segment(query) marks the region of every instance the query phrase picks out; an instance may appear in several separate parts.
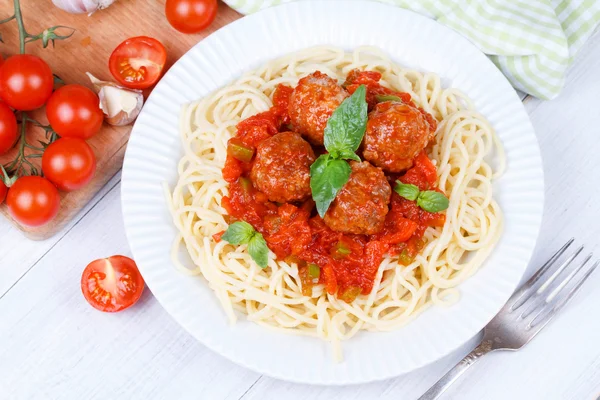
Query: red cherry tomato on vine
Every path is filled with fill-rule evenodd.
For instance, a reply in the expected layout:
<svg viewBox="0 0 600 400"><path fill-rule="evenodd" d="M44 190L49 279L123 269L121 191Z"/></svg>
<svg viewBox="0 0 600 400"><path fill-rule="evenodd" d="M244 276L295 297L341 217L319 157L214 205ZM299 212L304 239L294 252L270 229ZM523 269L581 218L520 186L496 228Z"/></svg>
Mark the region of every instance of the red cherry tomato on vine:
<svg viewBox="0 0 600 400"><path fill-rule="evenodd" d="M15 116L13 112L7 105L0 101L0 155L2 155L9 151L14 145L16 141L18 136L17 121Z"/></svg>
<svg viewBox="0 0 600 400"><path fill-rule="evenodd" d="M216 16L218 6L216 0L167 0L165 6L165 12L167 19L173 28L181 32L190 34L199 32L207 28L214 20Z"/></svg>
<svg viewBox="0 0 600 400"><path fill-rule="evenodd" d="M117 312L125 309L131 306L137 302L141 296L144 289L144 281L134 261L127 257L118 255L107 258L96 260L90 263L84 270L81 281L81 288L84 296L90 305L99 310L105 312Z"/></svg>
<svg viewBox="0 0 600 400"><path fill-rule="evenodd" d="M46 178L57 186L58 189L67 192L79 189L88 184L93 178L96 168L96 159L92 149L83 139L73 138L61 138L48 146L43 154L42 161L42 170Z"/></svg>
<svg viewBox="0 0 600 400"><path fill-rule="evenodd" d="M123 86L134 89L144 89L154 85L159 79L167 59L166 50L162 43L155 39L149 37L142 36L130 38L121 43L112 53L109 60L109 68L114 78Z"/></svg>
<svg viewBox="0 0 600 400"><path fill-rule="evenodd" d="M51 182L44 178L37 176L25 176L18 179L9 189L6 201L10 215L19 223L24 226L35 227L41 226L46 224L55 218L58 213L60 204L60 197L57 189Z"/></svg>
<svg viewBox="0 0 600 400"><path fill-rule="evenodd" d="M81 85L71 84L62 87L55 91L50 98L46 106L46 112L48 120L53 129L62 137L73 137L87 139L95 135L101 128L104 116L99 104L99 98L93 91Z"/></svg>
<svg viewBox="0 0 600 400"><path fill-rule="evenodd" d="M46 102L52 93L54 79L51 69L45 61L36 56L25 54L14 55L5 60L0 71L0 96L8 106L18 110L27 111L33 110L42 107Z"/></svg>

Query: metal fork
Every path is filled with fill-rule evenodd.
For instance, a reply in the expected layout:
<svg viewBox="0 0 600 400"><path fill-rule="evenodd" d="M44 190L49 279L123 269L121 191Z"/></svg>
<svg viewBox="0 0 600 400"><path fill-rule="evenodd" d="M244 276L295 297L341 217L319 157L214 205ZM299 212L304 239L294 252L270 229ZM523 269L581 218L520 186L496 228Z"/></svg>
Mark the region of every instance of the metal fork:
<svg viewBox="0 0 600 400"><path fill-rule="evenodd" d="M418 399L421 400L435 400L472 365L480 358L487 353L498 350L518 350L536 336L541 330L574 295L599 264L600 260L595 262L578 280L572 280L592 258L591 253L577 266L569 271L566 270L582 252L584 247L580 247L572 253L561 263L556 263L575 240L572 238L563 246L519 289L513 295L502 309L484 329L484 335L481 343L433 386ZM562 280L556 278L566 274Z"/></svg>

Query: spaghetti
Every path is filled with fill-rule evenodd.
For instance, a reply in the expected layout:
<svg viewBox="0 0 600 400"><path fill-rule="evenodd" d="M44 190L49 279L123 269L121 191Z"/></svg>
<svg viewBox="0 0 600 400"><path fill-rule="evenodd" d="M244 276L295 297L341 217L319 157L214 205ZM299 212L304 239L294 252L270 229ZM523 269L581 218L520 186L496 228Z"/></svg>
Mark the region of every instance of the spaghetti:
<svg viewBox="0 0 600 400"><path fill-rule="evenodd" d="M232 324L237 319L236 312L247 314L248 319L258 324L292 333L320 337L333 343L337 359L341 358L340 342L353 336L360 330L389 331L402 326L432 304L451 304L458 299L457 286L476 271L493 249L501 235L503 223L501 210L493 198L492 183L503 171L505 163L502 147L491 126L474 108L470 100L456 89L442 89L439 76L405 69L395 64L376 48L364 47L348 53L339 48L322 46L303 50L272 61L198 101L184 106L181 113L180 130L184 153L178 167L179 179L171 192L166 188L170 210L179 233L172 250L173 261L183 273L203 276L214 291ZM376 71L382 74L381 85L397 91L409 93L416 105L432 115L438 122L436 142L428 154L438 169L439 187L450 199L443 228L428 228L424 235L425 246L410 265L404 267L394 256L386 256L378 269L372 291L349 304L326 292L324 285L314 286L312 296L304 296L296 264L275 258L273 252L269 256L268 268L262 270L252 260L245 245L233 246L223 241L217 243L211 236L227 229L226 212L220 202L228 193L228 185L222 176L228 140L234 135L238 122L272 107L272 95L278 84L295 86L300 78L318 70L341 81L353 69ZM188 270L177 258L182 242L196 267ZM489 161L494 155L497 166L494 170Z"/></svg>

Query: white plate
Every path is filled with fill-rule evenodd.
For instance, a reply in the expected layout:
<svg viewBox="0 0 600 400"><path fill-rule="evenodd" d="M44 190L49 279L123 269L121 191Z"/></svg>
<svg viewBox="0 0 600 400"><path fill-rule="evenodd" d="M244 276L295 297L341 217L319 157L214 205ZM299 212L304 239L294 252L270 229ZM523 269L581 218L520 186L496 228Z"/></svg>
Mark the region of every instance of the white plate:
<svg viewBox="0 0 600 400"><path fill-rule="evenodd" d="M498 69L468 41L453 31L417 14L378 3L350 1L316 1L292 3L268 9L237 21L221 29L194 47L173 66L153 91L134 127L126 154L122 179L122 202L126 232L134 256L147 284L161 304L185 329L208 347L239 364L263 374L290 381L318 384L351 384L385 379L411 371L443 357L475 335L499 310L517 286L531 256L538 235L543 209L543 171L538 145L532 126L518 96ZM178 117L181 105L202 97L268 60L306 47L324 44L338 45L349 50L361 45L377 45L400 64L439 74L444 85L459 88L473 100L478 110L489 119L506 147L509 171L497 182L495 196L505 213L506 223L504 235L491 257L476 275L460 286L461 301L450 308L433 307L402 329L391 333L363 332L343 344L345 361L337 365L333 362L330 344L317 339L276 333L241 319L237 325L230 326L216 298L203 279L183 276L174 269L168 255L176 232L168 212L161 184L165 181L175 184L177 176L177 164L182 152L178 130Z"/></svg>

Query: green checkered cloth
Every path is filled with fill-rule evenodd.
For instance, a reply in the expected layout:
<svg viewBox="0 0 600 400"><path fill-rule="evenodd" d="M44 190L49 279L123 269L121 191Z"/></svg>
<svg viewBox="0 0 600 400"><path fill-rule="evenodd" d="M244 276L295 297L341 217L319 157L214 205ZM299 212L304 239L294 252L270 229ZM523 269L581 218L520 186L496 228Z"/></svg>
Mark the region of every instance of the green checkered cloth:
<svg viewBox="0 0 600 400"><path fill-rule="evenodd" d="M506 76L515 88L542 99L552 99L559 94L564 84L566 71L576 54L600 23L600 0L375 0L408 9L434 19L464 35L484 52ZM295 0L225 0L231 7L244 14L252 13L264 8Z"/></svg>

